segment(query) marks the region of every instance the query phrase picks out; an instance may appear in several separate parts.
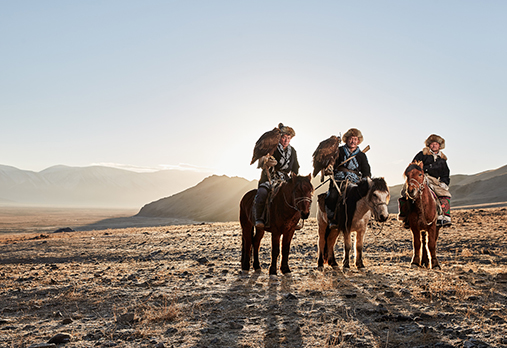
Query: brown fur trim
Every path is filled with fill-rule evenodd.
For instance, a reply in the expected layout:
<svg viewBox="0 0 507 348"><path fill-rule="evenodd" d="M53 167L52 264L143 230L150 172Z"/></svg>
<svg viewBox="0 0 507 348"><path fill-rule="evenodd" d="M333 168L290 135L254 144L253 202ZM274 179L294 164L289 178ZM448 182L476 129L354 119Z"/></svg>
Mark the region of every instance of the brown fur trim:
<svg viewBox="0 0 507 348"><path fill-rule="evenodd" d="M348 130L342 137L343 142L346 143L348 138L352 136L357 136L359 141L358 144L361 144L363 140L363 137L361 131L355 128L352 128Z"/></svg>
<svg viewBox="0 0 507 348"><path fill-rule="evenodd" d="M281 128L281 132L283 136L285 134L290 136L293 137L296 135L294 129L288 126L284 126Z"/></svg>
<svg viewBox="0 0 507 348"><path fill-rule="evenodd" d="M425 147L424 149L423 147L422 153L423 151L423 155L432 155L432 153L429 147ZM447 159L446 155L442 152L440 150L440 157L445 160L447 160Z"/></svg>
<svg viewBox="0 0 507 348"><path fill-rule="evenodd" d="M440 144L440 150L444 149L445 147L445 139L444 139L440 136L435 134L431 134L425 141L425 145L428 147L432 142L436 142Z"/></svg>

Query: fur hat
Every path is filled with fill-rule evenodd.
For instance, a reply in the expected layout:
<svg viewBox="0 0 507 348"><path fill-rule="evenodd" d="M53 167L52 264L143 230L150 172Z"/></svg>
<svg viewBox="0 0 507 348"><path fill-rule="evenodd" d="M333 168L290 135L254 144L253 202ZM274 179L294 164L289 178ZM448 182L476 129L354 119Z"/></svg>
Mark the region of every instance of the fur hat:
<svg viewBox="0 0 507 348"><path fill-rule="evenodd" d="M440 150L444 149L445 147L445 140L440 136L435 134L431 134L425 141L426 148L427 146L428 148L430 144L434 142L436 142L440 144Z"/></svg>
<svg viewBox="0 0 507 348"><path fill-rule="evenodd" d="M358 144L361 144L363 140L363 137L361 131L355 128L351 128L342 136L342 140L346 143L348 138L354 136L358 138Z"/></svg>
<svg viewBox="0 0 507 348"><path fill-rule="evenodd" d="M286 126L283 125L283 123L279 123L278 127L280 130L282 135L284 135L285 134L290 136L293 137L296 135L294 129L290 127Z"/></svg>

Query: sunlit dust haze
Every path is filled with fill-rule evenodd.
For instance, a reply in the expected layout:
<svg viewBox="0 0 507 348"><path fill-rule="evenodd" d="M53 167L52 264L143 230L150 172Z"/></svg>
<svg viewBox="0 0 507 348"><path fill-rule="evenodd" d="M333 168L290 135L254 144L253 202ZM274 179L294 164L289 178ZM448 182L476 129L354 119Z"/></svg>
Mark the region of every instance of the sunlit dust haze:
<svg viewBox="0 0 507 348"><path fill-rule="evenodd" d="M384 176L390 186L401 183L403 171L431 133L444 136L451 174L473 174L507 165L504 136L507 125L507 35L507 1L497 1L128 1L21 1L2 2L0 14L0 96L0 163L26 170L39 171L54 165L85 166L99 164L139 171L174 169L258 179L261 173L250 161L254 144L261 134L281 122L294 128L297 133L291 143L297 151L301 166L300 175L312 172L312 154L319 142L332 135L342 134L352 127L359 128L365 138L360 147L371 146L368 156L374 176Z"/></svg>

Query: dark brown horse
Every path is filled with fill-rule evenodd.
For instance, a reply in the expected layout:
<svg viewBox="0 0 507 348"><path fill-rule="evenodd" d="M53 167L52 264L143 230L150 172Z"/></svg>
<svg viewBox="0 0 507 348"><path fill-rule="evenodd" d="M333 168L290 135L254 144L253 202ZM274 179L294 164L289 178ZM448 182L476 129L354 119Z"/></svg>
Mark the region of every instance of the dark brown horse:
<svg viewBox="0 0 507 348"><path fill-rule="evenodd" d="M259 261L259 247L265 231L271 232L272 242L271 264L269 270L269 274L277 274L277 262L280 251L280 239L282 236L282 256L280 269L282 273L289 273L288 259L291 241L300 219L307 219L309 215L314 189L310 181L311 176L299 176L293 175L288 182L282 183L272 200L268 208L269 212L270 220L267 226L263 229L256 229L254 235L254 218L252 212L256 190L251 190L244 195L240 203L240 222L242 229L242 255L241 262L242 270L249 271L251 255L253 250L253 267L256 271L261 269Z"/></svg>
<svg viewBox="0 0 507 348"><path fill-rule="evenodd" d="M423 170L423 163L420 161L413 161L406 169L404 173L405 181L406 195L410 202L410 211L407 216L407 220L413 235L413 257L411 263L412 267L430 267L434 269L440 269L436 254L437 241L439 233L440 226L437 226L437 218L438 214L437 207L437 201L427 184Z"/></svg>

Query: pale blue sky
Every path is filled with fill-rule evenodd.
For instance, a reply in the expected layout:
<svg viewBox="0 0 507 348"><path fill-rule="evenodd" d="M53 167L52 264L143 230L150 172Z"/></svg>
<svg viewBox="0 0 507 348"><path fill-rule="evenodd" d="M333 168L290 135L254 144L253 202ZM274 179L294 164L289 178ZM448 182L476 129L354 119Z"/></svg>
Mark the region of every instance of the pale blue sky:
<svg viewBox="0 0 507 348"><path fill-rule="evenodd" d="M0 67L0 164L37 171L59 164L78 166L105 163L151 168L198 167L213 173L257 179L261 172L249 164L254 144L260 135L281 122L294 128L297 134L292 143L298 152L302 175L311 173L311 155L321 140L355 126L363 132L373 175L386 177L389 185L401 183L403 170L421 148L428 135L436 133L444 137L452 174L472 174L506 165L504 134L507 130L507 1L115 1L0 1Z"/></svg>

